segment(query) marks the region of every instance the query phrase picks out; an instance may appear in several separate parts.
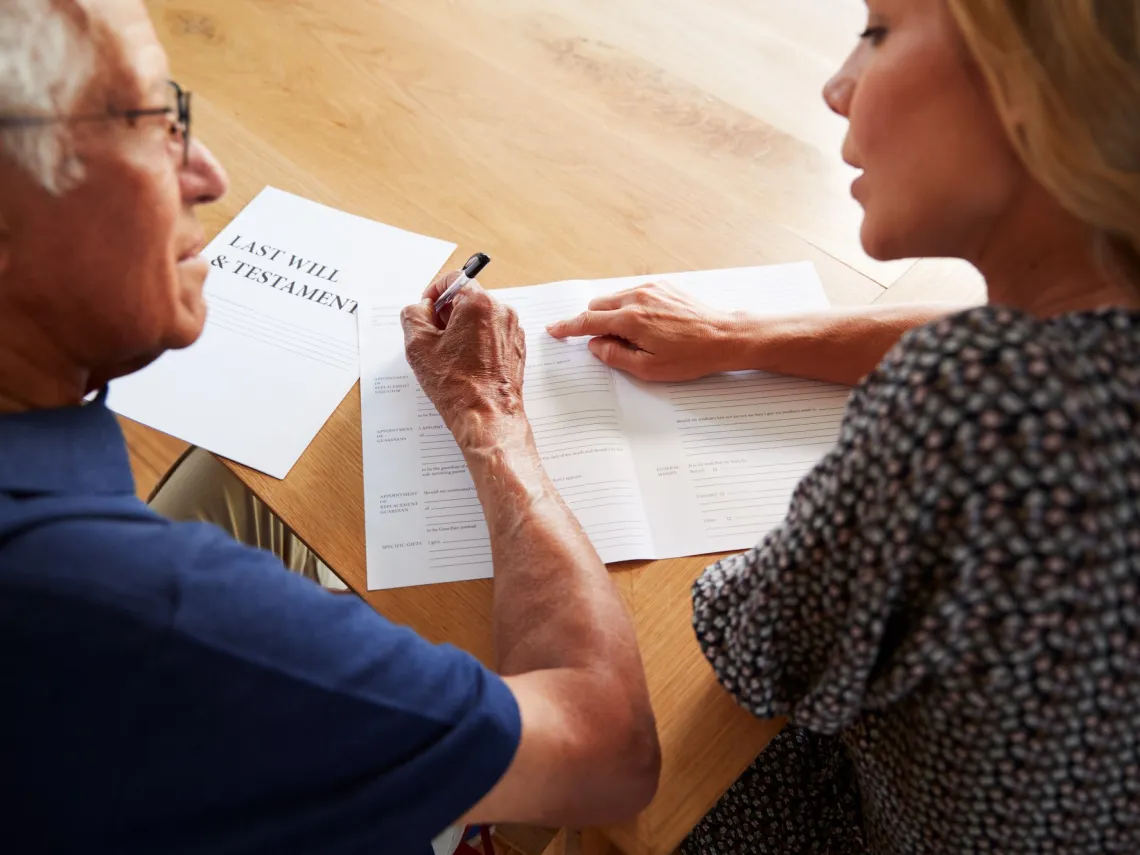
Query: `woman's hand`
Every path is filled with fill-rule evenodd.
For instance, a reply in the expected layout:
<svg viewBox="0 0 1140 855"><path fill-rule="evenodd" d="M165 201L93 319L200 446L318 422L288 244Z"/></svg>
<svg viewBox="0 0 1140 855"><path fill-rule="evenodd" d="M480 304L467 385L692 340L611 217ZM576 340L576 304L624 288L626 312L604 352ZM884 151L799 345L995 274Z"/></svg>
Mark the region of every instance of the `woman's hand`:
<svg viewBox="0 0 1140 855"><path fill-rule="evenodd" d="M432 401L463 449L492 442L504 419L524 419L522 391L525 356L525 336L513 309L503 306L473 281L464 288L445 312L446 322L434 314L434 302L454 277L454 273L438 278L429 288L420 303L405 308L401 314L407 358L425 393Z"/></svg>
<svg viewBox="0 0 1140 855"><path fill-rule="evenodd" d="M592 336L589 349L605 364L645 380L656 381L683 381L734 368L741 355L733 353L734 343L738 343L742 319L732 313L719 311L698 302L688 295L665 284L654 283L593 300L588 310L575 318L550 324L548 331L553 337Z"/></svg>

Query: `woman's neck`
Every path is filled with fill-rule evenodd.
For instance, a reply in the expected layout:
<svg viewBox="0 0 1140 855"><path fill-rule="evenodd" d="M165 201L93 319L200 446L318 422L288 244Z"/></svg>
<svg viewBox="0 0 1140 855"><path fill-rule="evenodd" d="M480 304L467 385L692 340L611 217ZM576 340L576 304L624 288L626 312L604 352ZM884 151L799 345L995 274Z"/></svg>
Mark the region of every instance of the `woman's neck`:
<svg viewBox="0 0 1140 855"><path fill-rule="evenodd" d="M1039 256L1020 266L1005 264L977 264L986 279L988 299L991 304L1009 306L1041 318L1049 318L1068 313L1115 307L1140 309L1140 289L1129 283L1113 279L1095 260L1055 253Z"/></svg>
<svg viewBox="0 0 1140 855"><path fill-rule="evenodd" d="M1140 286L1110 272L1096 257L1094 233L1065 212L1050 197L1024 199L1022 205L995 228L983 248L972 261L986 279L989 303L1013 307L1043 319L1067 313L1113 307L1140 309Z"/></svg>

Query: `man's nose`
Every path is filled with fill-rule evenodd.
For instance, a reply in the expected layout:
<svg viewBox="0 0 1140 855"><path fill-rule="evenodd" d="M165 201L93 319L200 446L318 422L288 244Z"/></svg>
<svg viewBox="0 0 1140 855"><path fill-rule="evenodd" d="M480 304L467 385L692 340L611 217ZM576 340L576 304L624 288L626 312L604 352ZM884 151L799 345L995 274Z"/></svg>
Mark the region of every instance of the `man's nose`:
<svg viewBox="0 0 1140 855"><path fill-rule="evenodd" d="M191 205L211 203L223 197L229 188L228 176L218 160L206 146L197 140L192 138L186 164L180 174L182 197L184 202Z"/></svg>

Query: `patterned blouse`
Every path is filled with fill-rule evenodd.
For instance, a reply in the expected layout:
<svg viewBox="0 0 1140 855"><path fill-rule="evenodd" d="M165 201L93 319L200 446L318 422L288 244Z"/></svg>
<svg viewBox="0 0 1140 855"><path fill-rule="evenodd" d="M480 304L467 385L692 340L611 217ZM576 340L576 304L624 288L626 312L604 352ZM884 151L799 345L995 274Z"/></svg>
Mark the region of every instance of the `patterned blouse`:
<svg viewBox="0 0 1140 855"><path fill-rule="evenodd" d="M837 446L797 488L786 521L751 552L716 563L694 586L694 625L701 645L724 687L758 717L789 716L790 724L693 832L683 853L1139 853L1140 840L1140 314L1114 309L1042 319L987 306L911 331L852 395Z"/></svg>

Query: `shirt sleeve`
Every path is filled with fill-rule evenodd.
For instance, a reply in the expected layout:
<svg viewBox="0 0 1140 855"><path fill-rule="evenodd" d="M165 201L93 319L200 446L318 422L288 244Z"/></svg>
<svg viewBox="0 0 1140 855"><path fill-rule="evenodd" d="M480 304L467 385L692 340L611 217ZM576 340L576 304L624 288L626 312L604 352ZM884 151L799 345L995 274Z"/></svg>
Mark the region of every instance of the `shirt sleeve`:
<svg viewBox="0 0 1140 855"><path fill-rule="evenodd" d="M147 780L126 781L125 793L145 788L147 803L170 815L150 817L150 821L188 829L167 851L216 851L427 852L431 840L482 798L506 771L520 742L521 724L516 701L506 684L472 657L452 647L431 645L408 629L391 624L355 596L332 594L283 568L273 555L239 546L209 526L178 525L186 562L169 587L169 623L137 671L150 690L129 714L141 742L136 755L151 758L137 767Z"/></svg>
<svg viewBox="0 0 1140 855"><path fill-rule="evenodd" d="M961 478L954 447L967 424L960 406L940 393L954 387L951 399L965 399L971 392L958 375L960 364L946 349L956 340L944 330L924 330L905 339L851 395L837 445L796 489L785 521L753 550L716 563L693 585L694 627L701 646L723 686L757 717L789 716L794 724L824 733L839 733L863 713L896 703L924 679L951 665L967 598L962 597L949 560L963 544L963 500L970 496L969 481Z"/></svg>

